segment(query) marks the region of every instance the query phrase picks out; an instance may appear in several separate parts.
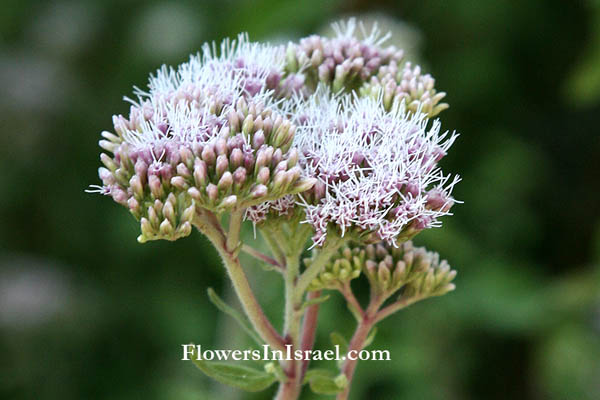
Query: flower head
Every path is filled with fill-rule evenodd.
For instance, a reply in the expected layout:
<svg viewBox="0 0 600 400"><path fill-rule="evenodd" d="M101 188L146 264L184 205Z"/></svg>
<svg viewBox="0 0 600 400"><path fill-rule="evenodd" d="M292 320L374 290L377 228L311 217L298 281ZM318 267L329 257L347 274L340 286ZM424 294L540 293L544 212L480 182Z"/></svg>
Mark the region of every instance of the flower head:
<svg viewBox="0 0 600 400"><path fill-rule="evenodd" d="M314 90L319 82L331 86L335 92L343 89L352 90L360 83L377 73L381 66L386 65L393 61L399 63L403 57L403 51L392 46L386 47L380 47L388 39L388 35L382 36L375 25L370 32L366 32L362 25L357 26L356 20L352 18L347 22L341 22L333 25L337 36L330 38L314 35L301 40L299 44L289 44L287 51L287 58L286 69L291 72L298 72L305 76L307 84ZM360 32L356 32L359 27Z"/></svg>
<svg viewBox="0 0 600 400"><path fill-rule="evenodd" d="M249 43L242 34L237 42L224 41L219 55L213 47L205 46L201 54L193 56L176 70L164 67L151 77L147 93L136 88L137 101L133 101L128 119L120 115L113 118L115 134L106 132L100 144L110 155L103 153L101 159L105 166L98 171L104 185L97 190L112 197L115 201L127 206L142 223L141 241L160 238L173 239L189 234L190 208L200 207L219 212L237 207L242 208L305 190L314 182L302 177L301 169L296 165L299 153L291 147L296 127L281 111L271 89L279 86L283 65L283 53L281 48ZM167 229L166 219L174 228Z"/></svg>
<svg viewBox="0 0 600 400"><path fill-rule="evenodd" d="M391 61L389 65L381 67L377 75L371 77L371 79L362 86L360 91L363 96L381 97L386 110L390 110L395 102L399 103L404 101L408 110L415 112L419 110L432 118L449 107L447 103L439 103L447 95L443 92L437 92L434 86L436 81L430 74L422 74L420 66L412 67L411 62L406 62L404 66L400 69L395 61Z"/></svg>
<svg viewBox="0 0 600 400"><path fill-rule="evenodd" d="M299 127L294 144L301 152L301 164L307 176L316 178L317 182L311 189L303 194L306 219L315 229L315 244L323 243L329 228L334 227L343 235L348 230L365 240L395 242L401 237L409 238L422 229L439 225L438 217L448 214L453 201L450 194L458 178L443 174L437 164L456 138L456 134L441 133L439 120L430 124L423 113L408 113L402 105L396 105L389 112L384 109L380 100L349 95L338 97L323 92L305 102L306 106L295 117Z"/></svg>

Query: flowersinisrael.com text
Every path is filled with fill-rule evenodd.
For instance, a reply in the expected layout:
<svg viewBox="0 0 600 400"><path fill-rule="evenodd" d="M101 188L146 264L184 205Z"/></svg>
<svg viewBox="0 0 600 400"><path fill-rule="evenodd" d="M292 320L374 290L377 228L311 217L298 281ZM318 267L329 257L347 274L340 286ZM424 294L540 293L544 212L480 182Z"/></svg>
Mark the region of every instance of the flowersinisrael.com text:
<svg viewBox="0 0 600 400"><path fill-rule="evenodd" d="M318 349L312 350L293 350L293 346L290 344L285 345L285 351L272 349L267 345L263 345L261 349L247 349L243 350L219 349L202 349L202 345L184 344L182 346L183 353L182 360L190 360L192 359L210 361L227 361L231 360L236 361L270 361L333 360L359 360L390 361L391 359L389 350L352 350L342 355L339 345L335 345L333 349L323 351Z"/></svg>

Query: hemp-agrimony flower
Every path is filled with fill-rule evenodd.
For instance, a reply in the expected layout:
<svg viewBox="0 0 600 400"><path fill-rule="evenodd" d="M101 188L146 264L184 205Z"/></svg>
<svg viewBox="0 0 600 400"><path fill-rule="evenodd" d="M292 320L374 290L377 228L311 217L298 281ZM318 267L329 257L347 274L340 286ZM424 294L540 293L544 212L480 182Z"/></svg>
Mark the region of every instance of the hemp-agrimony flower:
<svg viewBox="0 0 600 400"><path fill-rule="evenodd" d="M236 207L242 208L308 189L314 181L302 178L302 170L297 166L298 152L291 147L296 126L279 111L272 89L278 87L283 67L283 48L250 43L242 34L236 42L224 41L219 56L214 48L205 45L202 53L192 57L176 70L163 68L150 78L148 93L136 89L138 100L134 101L128 118L119 115L113 118L115 134L106 132L100 144L110 155L103 153L100 158L105 166L98 171L104 185L97 190L112 197L115 201L126 206L141 223L142 233L138 240L165 239L173 240L189 234L195 207L201 207L218 213Z"/></svg>
<svg viewBox="0 0 600 400"><path fill-rule="evenodd" d="M447 215L454 201L450 196L452 189L458 178L443 174L437 164L456 138L456 134L441 133L439 120L429 123L425 115L419 112L407 112L403 104L396 103L388 112L379 99L363 98L352 95L333 96L326 88L321 87L316 94L305 100L299 100L293 119L299 125L293 144L301 151L300 163L306 175L317 180L315 185L301 195L306 219L314 228L314 244L323 244L329 229L336 229L342 237L348 231L366 241L386 241L391 244L401 238L408 239L425 228L439 226L439 216Z"/></svg>
<svg viewBox="0 0 600 400"><path fill-rule="evenodd" d="M234 41L225 40L220 47L208 45L176 69L164 67L151 76L147 90L135 89L128 116L113 116L114 132L103 132L100 177L103 185L92 187L128 208L141 224L140 242L159 239L175 240L190 234L193 226L206 235L220 255L247 318L241 316L210 291L208 296L220 309L233 316L255 340L277 350L311 350L314 341L319 305L329 297L318 295L321 290L339 290L358 323L348 349L358 351L368 344L374 324L418 300L452 291L455 272L434 253L413 246L408 240L424 229L437 226L455 202L451 191L460 178L444 173L438 165L458 135L442 131L439 120L429 120L448 106L440 102L446 94L436 91L433 78L403 60L403 50L383 46L384 39L375 28L359 37L354 19L345 24L338 24L335 38L312 36L285 47L249 42L245 34ZM259 370L250 367L194 360L200 369L217 380L250 391L264 390L279 380L278 400L297 400L304 382L317 394L338 394L338 400L347 400L356 360L346 359L338 371L307 370L308 362L293 359ZM284 331L275 329L255 296L238 253L244 252L282 274L285 282ZM257 250L241 235L244 219L254 222L270 250L270 255ZM368 278L371 296L368 307L363 308L352 291L351 281L363 275ZM301 262L306 243L312 235L312 257ZM387 302L393 294L400 294L396 300Z"/></svg>

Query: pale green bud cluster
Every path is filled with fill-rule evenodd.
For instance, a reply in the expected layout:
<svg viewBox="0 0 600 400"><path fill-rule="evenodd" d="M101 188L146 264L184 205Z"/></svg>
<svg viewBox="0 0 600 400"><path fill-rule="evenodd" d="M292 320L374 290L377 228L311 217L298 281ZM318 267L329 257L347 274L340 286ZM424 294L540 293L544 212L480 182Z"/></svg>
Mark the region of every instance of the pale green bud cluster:
<svg viewBox="0 0 600 400"><path fill-rule="evenodd" d="M153 202L148 202L138 210L132 210L135 216L139 211L139 216L141 227L141 235L138 236L138 242L143 243L149 240L156 240L161 239L174 241L182 237L188 236L192 230L192 222L195 211L195 207L194 200L190 201L189 197L182 194L176 197L173 193L169 193L164 203L157 199Z"/></svg>
<svg viewBox="0 0 600 400"><path fill-rule="evenodd" d="M354 279L360 276L362 267L365 261L365 250L360 248L343 247L334 255L315 279L310 283L309 290L334 289L339 289ZM307 268L311 265L313 259L305 259L304 262Z"/></svg>
<svg viewBox="0 0 600 400"><path fill-rule="evenodd" d="M404 101L406 106L409 111L416 112L420 109L422 113L426 114L430 117L434 117L450 106L446 103L439 102L447 95L443 92L437 92L434 86L436 82L431 75L422 73L421 69L418 65L413 68L410 62L405 63L401 70L394 60L388 65L379 68L379 72L361 87L360 92L361 96L371 96L375 98L382 96L383 103L386 110L390 110L395 102L400 102Z"/></svg>
<svg viewBox="0 0 600 400"><path fill-rule="evenodd" d="M446 260L440 260L437 253L428 251L422 247L413 247L412 242L408 241L395 247L382 243L374 245L368 245L364 248L366 259L363 265L363 271L370 281L371 287L376 292L388 297L397 291L403 288L402 296L417 297L422 298L441 295L453 290L455 286L451 282L456 275L456 271L452 270Z"/></svg>

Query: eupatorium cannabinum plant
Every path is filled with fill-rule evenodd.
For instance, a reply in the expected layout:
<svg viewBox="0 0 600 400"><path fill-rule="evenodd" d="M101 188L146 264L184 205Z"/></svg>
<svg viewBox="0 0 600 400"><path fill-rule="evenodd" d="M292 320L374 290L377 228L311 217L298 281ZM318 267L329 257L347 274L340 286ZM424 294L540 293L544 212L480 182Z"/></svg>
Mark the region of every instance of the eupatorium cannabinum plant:
<svg viewBox="0 0 600 400"><path fill-rule="evenodd" d="M335 38L312 36L286 46L252 43L243 33L234 41L225 40L220 47L206 44L200 52L175 69L164 67L151 76L147 90L135 89L128 116L113 116L114 132L103 132L100 177L103 185L91 187L127 208L140 224L139 242L162 239L175 240L188 236L194 227L208 237L220 255L246 315L241 319L211 291L210 298L224 311L236 316L260 345L267 344L272 350L312 350L323 291L339 291L356 321L356 331L348 342L335 333L336 342L343 345L344 351L361 350L370 342L376 323L417 301L453 290L454 271L437 254L412 245L410 240L422 230L439 226L454 204L451 192L459 177L443 173L438 165L458 135L442 131L439 119L433 119L449 106L441 101L446 93L436 91L434 79L404 59L402 50L386 46L376 27L367 33L352 20L336 26ZM357 361L345 360L336 371L311 370L306 359L268 363L263 371L245 366L193 360L202 371L221 382L252 391L264 390L278 381L277 399L297 399L305 383L314 391L347 400ZM239 252L246 252L280 273L285 283L284 327L281 333L272 325L257 300L240 263ZM272 253L260 253L252 243L258 238L243 239L240 234L243 223L252 223ZM369 304L359 304L351 284L354 279L366 279L370 288Z"/></svg>

